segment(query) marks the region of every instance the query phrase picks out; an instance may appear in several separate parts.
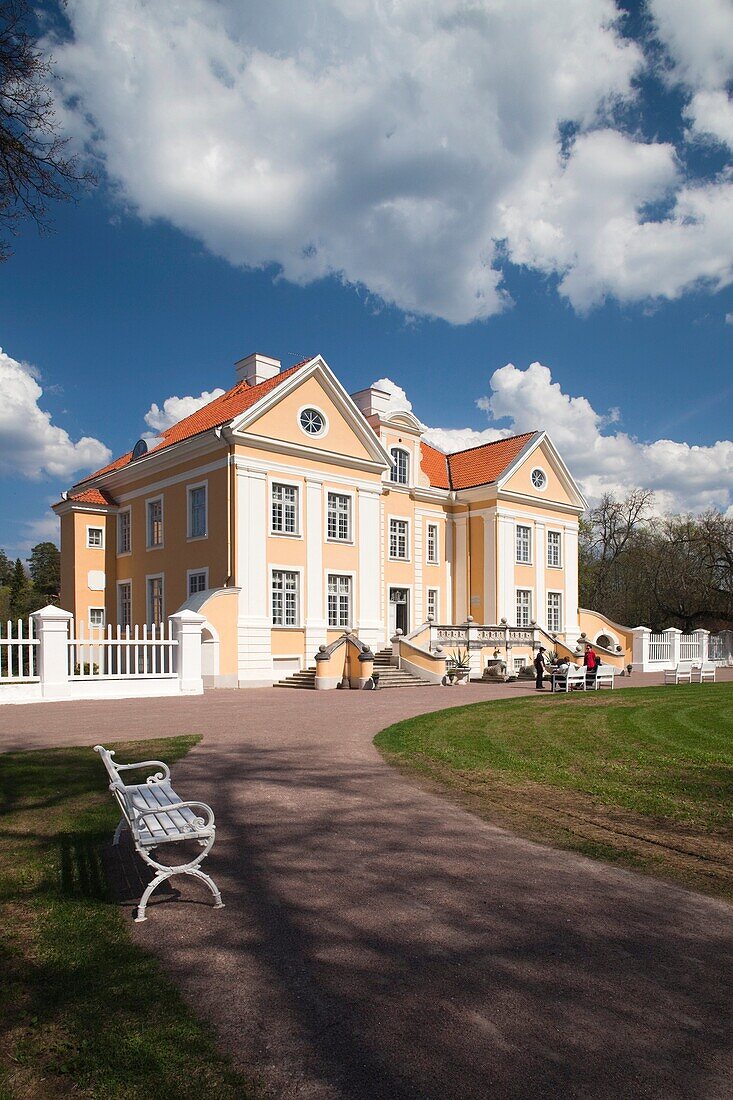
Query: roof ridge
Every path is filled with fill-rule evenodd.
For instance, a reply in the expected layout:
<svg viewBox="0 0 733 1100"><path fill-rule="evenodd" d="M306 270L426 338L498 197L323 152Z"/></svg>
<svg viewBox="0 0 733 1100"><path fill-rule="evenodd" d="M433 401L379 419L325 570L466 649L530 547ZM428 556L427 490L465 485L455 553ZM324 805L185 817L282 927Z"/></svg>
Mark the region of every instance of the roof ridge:
<svg viewBox="0 0 733 1100"><path fill-rule="evenodd" d="M539 429L533 429L533 430L504 437L452 452L441 452L449 458L457 455L464 454L470 451L477 450L487 447L493 446L500 443L504 443L538 434Z"/></svg>

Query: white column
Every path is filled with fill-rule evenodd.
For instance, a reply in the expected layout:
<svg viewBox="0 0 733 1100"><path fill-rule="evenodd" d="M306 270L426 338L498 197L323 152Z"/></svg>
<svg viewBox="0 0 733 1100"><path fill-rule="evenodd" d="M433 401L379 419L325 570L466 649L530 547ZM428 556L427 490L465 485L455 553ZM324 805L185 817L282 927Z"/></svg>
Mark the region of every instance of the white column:
<svg viewBox="0 0 733 1100"><path fill-rule="evenodd" d="M186 609L169 617L173 627L174 636L178 641L176 661L181 694L203 694L202 663L202 631L206 618Z"/></svg>
<svg viewBox="0 0 733 1100"><path fill-rule="evenodd" d="M414 535L413 542L414 564L414 586L413 595L414 605L411 609L411 629L415 629L424 622L423 605L423 572L425 519L421 513L416 509L414 513Z"/></svg>
<svg viewBox="0 0 733 1100"><path fill-rule="evenodd" d="M324 609L324 582L323 546L324 536L323 513L323 479L306 475L306 513L305 526L306 548L305 637L306 665L310 666L320 645L326 643L327 622Z"/></svg>
<svg viewBox="0 0 733 1100"><path fill-rule="evenodd" d="M454 521L452 515L446 515L446 527L445 552L446 556L445 573L445 591L441 591L439 617L441 624L452 624L454 620L454 612L455 592L454 588L455 574L455 557L454 548L455 544L454 531Z"/></svg>
<svg viewBox="0 0 733 1100"><path fill-rule="evenodd" d="M494 624L498 622L496 553L496 515L493 511L483 516L484 543L484 623L489 624Z"/></svg>
<svg viewBox="0 0 733 1100"><path fill-rule="evenodd" d="M698 640L698 656L697 661L701 664L708 660L709 648L709 641L710 631L703 629L699 629L693 632Z"/></svg>
<svg viewBox="0 0 733 1100"><path fill-rule="evenodd" d="M682 631L678 628L670 627L661 632L668 638L670 645L670 655L666 667L673 670L680 661L680 642Z"/></svg>
<svg viewBox="0 0 733 1100"><path fill-rule="evenodd" d="M274 682L271 648L271 624L269 612L269 587L267 573L267 532L269 528L266 473L244 466L237 466L235 482L236 502L236 572L235 583L240 587L238 625L238 679L240 686L263 686Z"/></svg>
<svg viewBox="0 0 733 1100"><path fill-rule="evenodd" d="M577 637L580 631L579 625L578 564L578 531L577 526L565 527L563 535L564 571L565 585L563 605L563 614L565 635L566 641Z"/></svg>
<svg viewBox="0 0 733 1100"><path fill-rule="evenodd" d="M534 529L534 561L535 583L535 606L533 610L533 617L540 626L547 629L547 613L545 581L546 542L545 523L536 521Z"/></svg>
<svg viewBox="0 0 733 1100"><path fill-rule="evenodd" d="M58 607L49 605L31 614L35 624L36 635L39 639L38 656L38 672L41 683L41 694L44 699L61 699L70 697L68 641L69 637L69 625L73 620L73 616L68 612Z"/></svg>
<svg viewBox="0 0 733 1100"><path fill-rule="evenodd" d="M455 589L454 622L464 622L469 611L468 602L467 551L467 515L455 515L454 520L454 583Z"/></svg>
<svg viewBox="0 0 733 1100"><path fill-rule="evenodd" d="M649 641L651 633L651 629L641 626L632 629L632 655L633 671L638 672L642 672L647 670L649 666Z"/></svg>
<svg viewBox="0 0 733 1100"><path fill-rule="evenodd" d="M497 518L498 528L498 554L497 571L498 619L505 618L510 624L514 624L516 620L516 612L514 575L514 565L516 552L515 541L515 525L512 517L498 514Z"/></svg>
<svg viewBox="0 0 733 1100"><path fill-rule="evenodd" d="M358 488L358 527L357 531L358 547L358 620L356 625L358 637L376 651L382 643L385 636L385 626L382 616L382 585L381 574L383 555L380 543L380 508L381 488L376 486L374 490Z"/></svg>

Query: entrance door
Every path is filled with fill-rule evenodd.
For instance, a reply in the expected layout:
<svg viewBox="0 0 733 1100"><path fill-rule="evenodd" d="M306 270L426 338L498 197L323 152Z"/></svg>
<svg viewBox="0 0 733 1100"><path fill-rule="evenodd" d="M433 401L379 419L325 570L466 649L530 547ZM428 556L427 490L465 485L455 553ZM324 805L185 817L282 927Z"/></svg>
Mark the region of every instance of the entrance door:
<svg viewBox="0 0 733 1100"><path fill-rule="evenodd" d="M409 633L409 590L405 588L389 587L389 617L390 639L398 628L405 635Z"/></svg>

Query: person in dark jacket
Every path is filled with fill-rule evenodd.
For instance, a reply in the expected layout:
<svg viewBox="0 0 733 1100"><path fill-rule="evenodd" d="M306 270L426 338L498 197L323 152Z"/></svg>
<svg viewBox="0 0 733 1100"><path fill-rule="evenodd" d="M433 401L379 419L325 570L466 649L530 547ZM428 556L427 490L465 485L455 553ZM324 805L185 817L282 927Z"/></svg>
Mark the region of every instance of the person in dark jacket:
<svg viewBox="0 0 733 1100"><path fill-rule="evenodd" d="M536 690L544 690L543 683L544 674L546 669L545 656L546 651L544 647L540 647L534 661L534 666L536 673Z"/></svg>

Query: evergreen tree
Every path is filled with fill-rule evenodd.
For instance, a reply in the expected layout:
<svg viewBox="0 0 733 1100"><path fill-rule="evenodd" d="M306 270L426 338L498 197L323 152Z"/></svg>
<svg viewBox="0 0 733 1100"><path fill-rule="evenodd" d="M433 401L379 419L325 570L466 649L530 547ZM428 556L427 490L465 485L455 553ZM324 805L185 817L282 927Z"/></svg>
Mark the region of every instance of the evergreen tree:
<svg viewBox="0 0 733 1100"><path fill-rule="evenodd" d="M10 584L13 568L13 564L6 554L4 550L0 549L0 587L4 587Z"/></svg>
<svg viewBox="0 0 733 1100"><path fill-rule="evenodd" d="M30 585L20 558L17 558L14 564L10 581L10 614L12 618L24 617L28 613L30 602Z"/></svg>
<svg viewBox="0 0 733 1100"><path fill-rule="evenodd" d="M47 599L58 595L60 588L60 552L54 543L47 541L38 544L32 548L30 558L28 559L30 573L37 595L44 595Z"/></svg>

